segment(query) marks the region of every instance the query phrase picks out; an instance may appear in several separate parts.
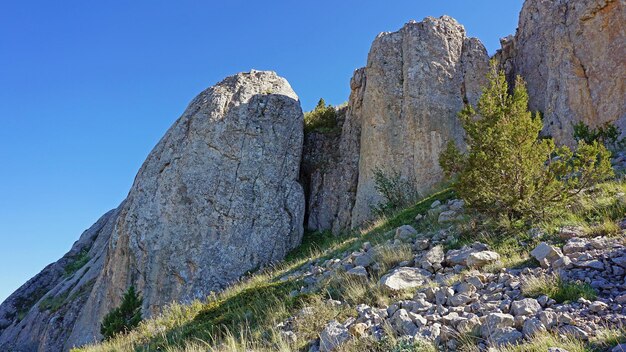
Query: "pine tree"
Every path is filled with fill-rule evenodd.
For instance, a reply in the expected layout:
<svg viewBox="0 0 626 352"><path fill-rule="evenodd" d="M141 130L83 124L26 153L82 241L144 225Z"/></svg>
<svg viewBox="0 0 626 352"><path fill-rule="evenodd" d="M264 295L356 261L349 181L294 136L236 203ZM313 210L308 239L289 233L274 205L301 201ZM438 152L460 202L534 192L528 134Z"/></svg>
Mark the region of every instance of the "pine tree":
<svg viewBox="0 0 626 352"><path fill-rule="evenodd" d="M588 144L581 140L575 154L566 147L556 147L552 139L538 137L543 126L540 116L528 111L528 96L524 81L518 76L513 93L509 94L508 86L503 72L499 72L494 60L489 75L489 83L479 101L476 110L469 104L458 114L466 132L468 154L462 154L453 144L449 144L440 157L440 163L446 174L458 174L458 179L455 188L468 205L482 213L496 217L504 214L509 220L537 218L546 215L582 189L612 176L609 153L604 146L598 143Z"/></svg>
<svg viewBox="0 0 626 352"><path fill-rule="evenodd" d="M326 105L325 100L321 97L315 108L311 111L304 114L305 132L308 132L316 130L321 131L329 131L335 129L337 125L337 113L335 108L331 105Z"/></svg>
<svg viewBox="0 0 626 352"><path fill-rule="evenodd" d="M130 286L126 293L124 294L122 302L120 306L110 311L104 318L101 324L100 332L106 340L120 333L125 333L131 330L139 324L142 320L141 309L143 299L135 290L134 286Z"/></svg>

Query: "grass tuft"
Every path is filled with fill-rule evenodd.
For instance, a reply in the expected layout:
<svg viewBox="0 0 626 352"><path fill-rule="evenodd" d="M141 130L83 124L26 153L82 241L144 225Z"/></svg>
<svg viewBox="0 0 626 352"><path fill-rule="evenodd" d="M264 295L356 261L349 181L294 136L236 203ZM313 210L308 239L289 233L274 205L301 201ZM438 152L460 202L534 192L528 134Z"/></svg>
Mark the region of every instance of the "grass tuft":
<svg viewBox="0 0 626 352"><path fill-rule="evenodd" d="M597 296L596 292L588 283L568 282L564 280L557 275L552 274L539 276L526 277L522 280L521 289L523 294L528 297L537 297L545 295L553 299L558 303L562 303L568 301L575 301L580 298L584 298L590 300L594 300Z"/></svg>

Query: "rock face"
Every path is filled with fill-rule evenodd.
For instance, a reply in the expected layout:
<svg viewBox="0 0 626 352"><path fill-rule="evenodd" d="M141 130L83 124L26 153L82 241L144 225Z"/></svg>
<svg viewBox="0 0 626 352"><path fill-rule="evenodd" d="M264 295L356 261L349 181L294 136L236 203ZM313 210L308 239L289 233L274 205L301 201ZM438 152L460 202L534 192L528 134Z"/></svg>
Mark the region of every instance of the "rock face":
<svg viewBox="0 0 626 352"><path fill-rule="evenodd" d="M91 342L99 335L99 322L106 313L120 302L122 294L133 283L144 296L144 315L152 314L173 300L183 301L206 296L210 291L222 288L248 271L278 260L300 243L303 232L304 198L302 189L297 181L303 141L303 116L298 99L286 80L271 72L253 71L229 77L198 95L153 150L139 171L127 198L118 209L108 214L82 236L92 246L76 244L70 253L88 248L91 261L69 277L62 276L67 261L53 264L19 290L0 307L0 350L55 351L67 349L74 345ZM15 306L38 290L60 301L60 306L45 310L42 300L38 300L24 313Z"/></svg>
<svg viewBox="0 0 626 352"><path fill-rule="evenodd" d="M338 110L339 131L331 132L310 132L305 135L302 166L300 175L307 196L306 227L311 230L332 230L336 235L342 230L350 227L352 209L355 201L358 175L361 125L361 100L356 97L361 96L366 83L363 69L356 70L351 81L351 98L348 106Z"/></svg>
<svg viewBox="0 0 626 352"><path fill-rule="evenodd" d="M502 40L502 48L496 56L511 80L515 75L521 75L527 82L530 109L542 112L544 117L545 133L553 136L557 142L572 144L573 123L581 121L594 127L608 122L615 122L622 130L626 130L626 0L527 0L523 6L516 35Z"/></svg>
<svg viewBox="0 0 626 352"><path fill-rule="evenodd" d="M378 168L387 172L396 172L404 179L415 184L419 191L425 192L442 179L442 172L438 163L438 156L449 140L462 144L464 132L456 114L462 109L464 102L476 103L486 80L489 58L483 45L476 39L468 38L463 27L450 17L445 16L437 19L430 17L419 23L410 22L397 32L380 34L373 43L364 72L366 84L361 95L352 95L350 104L358 104L354 99L361 100L361 135L358 183L351 224L356 227L371 218L371 206L379 203L381 199L375 189L373 171Z"/></svg>

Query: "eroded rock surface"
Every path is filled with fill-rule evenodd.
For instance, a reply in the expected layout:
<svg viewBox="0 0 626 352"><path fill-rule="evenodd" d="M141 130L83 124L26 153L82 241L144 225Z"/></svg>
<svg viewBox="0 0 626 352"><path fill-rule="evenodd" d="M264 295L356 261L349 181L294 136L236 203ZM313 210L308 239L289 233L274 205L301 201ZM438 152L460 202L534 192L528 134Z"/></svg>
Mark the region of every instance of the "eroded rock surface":
<svg viewBox="0 0 626 352"><path fill-rule="evenodd" d="M546 134L552 135L557 142L573 144L573 123L583 121L590 126L596 126L613 121L626 132L626 0L560 0L556 1L528 0L523 5L516 35L502 40L502 49L496 56L511 80L515 75L521 75L527 82L530 109L543 113Z"/></svg>
<svg viewBox="0 0 626 352"><path fill-rule="evenodd" d="M382 200L376 191L373 175L376 168L390 173L398 172L401 178L416 185L419 191L425 192L442 179L442 172L438 163L438 156L448 141L454 141L461 145L464 133L457 115L466 102L476 103L486 79L488 56L484 47L479 40L467 37L464 28L452 18L446 16L439 18L427 18L420 22L410 22L397 32L380 34L373 43L364 72L366 83L362 96L352 97L362 99L361 116L362 121L358 185L354 209L352 215L352 226L357 226L371 218L371 207Z"/></svg>
<svg viewBox="0 0 626 352"><path fill-rule="evenodd" d="M151 315L171 301L185 301L206 296L209 292L221 289L247 272L283 258L285 254L299 244L303 233L304 197L298 178L303 136L303 116L298 99L286 80L271 72L254 71L229 77L198 95L152 151L140 169L126 200L113 214L99 221L107 224L85 235L97 238L88 253L94 252L93 259L80 270L68 277L63 276L61 261L46 269L2 305L2 325L6 326L0 333L0 350L58 351L99 338L99 321L113 307L119 304L122 295L132 283L144 296L144 315ZM21 313L14 308L16 300L39 288L46 292L44 297L65 298L47 312L41 312L42 301L32 306L19 323L15 320Z"/></svg>

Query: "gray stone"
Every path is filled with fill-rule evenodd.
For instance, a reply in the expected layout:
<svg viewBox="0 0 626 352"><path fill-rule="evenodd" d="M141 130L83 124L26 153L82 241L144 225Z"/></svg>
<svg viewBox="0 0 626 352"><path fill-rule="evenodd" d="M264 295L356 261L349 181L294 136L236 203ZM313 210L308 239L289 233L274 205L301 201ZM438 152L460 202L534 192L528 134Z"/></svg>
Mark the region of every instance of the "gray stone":
<svg viewBox="0 0 626 352"><path fill-rule="evenodd" d="M372 255L368 253L364 253L354 257L353 263L357 266L367 267L372 264L374 260Z"/></svg>
<svg viewBox="0 0 626 352"><path fill-rule="evenodd" d="M456 211L452 210L447 210L449 211L444 211L439 214L438 219L438 223L442 224L443 223L450 222L456 220L458 214Z"/></svg>
<svg viewBox="0 0 626 352"><path fill-rule="evenodd" d="M538 260L542 267L546 268L550 266L553 262L562 257L563 255L559 249L546 243L547 242L541 242L536 248L532 250L530 254L536 259Z"/></svg>
<svg viewBox="0 0 626 352"><path fill-rule="evenodd" d="M366 279L368 278L368 274L366 269L362 266L357 266L347 271L347 274L354 277L362 278Z"/></svg>
<svg viewBox="0 0 626 352"><path fill-rule="evenodd" d="M491 344L497 347L516 344L521 340L522 340L523 336L519 331L512 327L505 327L501 328L498 328L490 334L489 339Z"/></svg>
<svg viewBox="0 0 626 352"><path fill-rule="evenodd" d="M403 240L411 239L414 238L417 234L417 232L412 226L408 225L404 225L397 228L395 234L395 238Z"/></svg>
<svg viewBox="0 0 626 352"><path fill-rule="evenodd" d="M485 316L484 322L482 323L481 332L483 337L488 338L498 329L506 328L514 326L514 318L511 314L497 313L490 313Z"/></svg>
<svg viewBox="0 0 626 352"><path fill-rule="evenodd" d="M338 322L333 320L334 321L329 322L321 333L320 336L320 352L330 352L335 350L349 340L351 336L348 329Z"/></svg>
<svg viewBox="0 0 626 352"><path fill-rule="evenodd" d="M410 317L408 312L404 309L398 309L393 315L390 322L392 327L400 336L404 335L413 336L417 334L418 328Z"/></svg>
<svg viewBox="0 0 626 352"><path fill-rule="evenodd" d="M544 332L547 330L543 323L538 318L532 317L532 318L524 320L523 327L522 331L524 336L530 337L539 333Z"/></svg>
<svg viewBox="0 0 626 352"><path fill-rule="evenodd" d="M567 255L584 251L587 244L587 243L588 242L583 239L579 238L572 238L564 245L563 249L563 253Z"/></svg>
<svg viewBox="0 0 626 352"><path fill-rule="evenodd" d="M500 259L500 255L498 253L491 251L483 251L479 252L475 252L468 255L466 262L467 266L476 268L480 268L486 265L491 264L496 262Z"/></svg>
<svg viewBox="0 0 626 352"><path fill-rule="evenodd" d="M430 281L430 273L427 271L422 269L409 267L400 267L385 275L380 280L380 284L384 287L395 291L408 289L422 286Z"/></svg>
<svg viewBox="0 0 626 352"><path fill-rule="evenodd" d="M588 260L590 261L585 261L575 262L574 265L578 267L587 268L598 270L604 270L604 265L601 261L597 260Z"/></svg>
<svg viewBox="0 0 626 352"><path fill-rule="evenodd" d="M511 310L514 315L524 315L522 316L530 315L534 315L542 311L541 307L537 300L532 298L526 298L521 300L512 302L511 306Z"/></svg>
<svg viewBox="0 0 626 352"><path fill-rule="evenodd" d="M428 270L432 269L435 271L441 269L442 265L441 265L444 260L444 252L442 246L435 246L425 253L422 259L422 268Z"/></svg>

